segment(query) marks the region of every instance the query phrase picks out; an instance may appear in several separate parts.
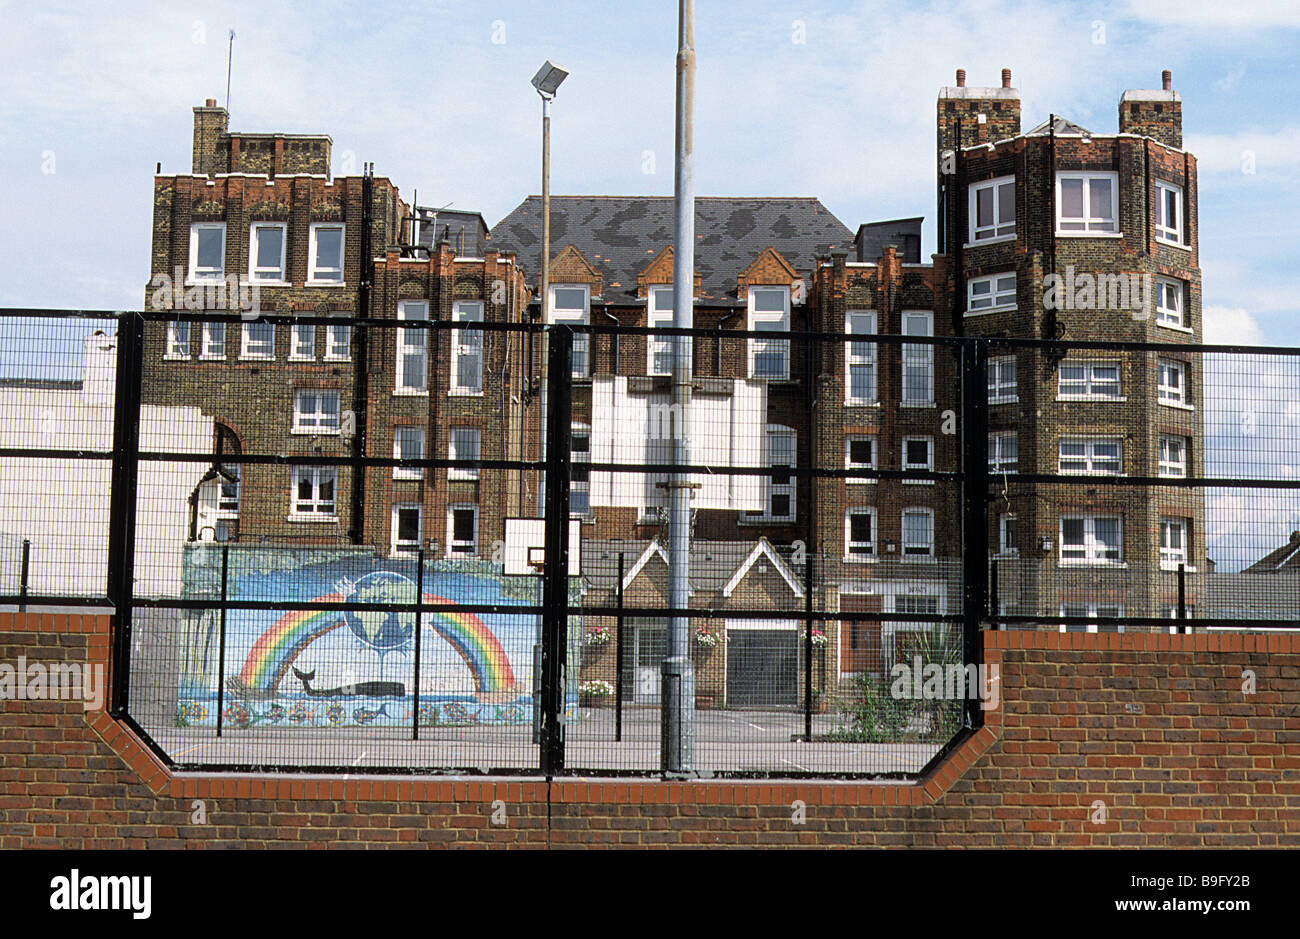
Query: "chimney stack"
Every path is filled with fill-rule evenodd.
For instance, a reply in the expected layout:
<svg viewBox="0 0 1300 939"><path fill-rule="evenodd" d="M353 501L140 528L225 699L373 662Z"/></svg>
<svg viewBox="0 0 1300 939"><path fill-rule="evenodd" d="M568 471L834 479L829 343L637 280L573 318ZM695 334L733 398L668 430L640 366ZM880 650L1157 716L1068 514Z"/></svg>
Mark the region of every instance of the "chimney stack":
<svg viewBox="0 0 1300 939"><path fill-rule="evenodd" d="M1147 136L1171 147L1182 149L1181 98L1172 87L1172 74L1170 70L1162 70L1162 87L1157 90L1128 90L1124 92L1119 107L1119 133Z"/></svg>
<svg viewBox="0 0 1300 939"><path fill-rule="evenodd" d="M956 87L965 87L966 71L960 68L956 70Z"/></svg>
<svg viewBox="0 0 1300 939"><path fill-rule="evenodd" d="M1002 82L1002 88L1011 88L1011 68L1003 68L1001 72Z"/></svg>
<svg viewBox="0 0 1300 939"><path fill-rule="evenodd" d="M194 128L192 158L192 172L197 175L201 174L208 175L219 172L226 172L227 168L219 158L218 149L220 138L228 132L228 113L225 109L216 105L216 99L207 98L203 107L194 107Z"/></svg>

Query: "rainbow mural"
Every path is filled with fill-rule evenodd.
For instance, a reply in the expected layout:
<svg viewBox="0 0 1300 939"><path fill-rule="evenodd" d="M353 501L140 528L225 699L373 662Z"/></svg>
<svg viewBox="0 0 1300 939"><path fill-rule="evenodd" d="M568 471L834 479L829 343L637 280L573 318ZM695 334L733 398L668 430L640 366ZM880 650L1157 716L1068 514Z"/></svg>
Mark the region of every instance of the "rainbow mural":
<svg viewBox="0 0 1300 939"><path fill-rule="evenodd" d="M342 612L327 610L290 611L257 638L245 661L238 677L245 687L268 693L274 693L293 662L309 645L326 634L347 624ZM431 626L435 632L450 643L463 660L473 676L476 697L481 700L509 694L515 690L516 679L505 651L495 634L474 613L433 610L424 611L422 625ZM432 607L451 604L450 599L426 593L423 602ZM344 602L345 598L338 592L314 598L313 603Z"/></svg>

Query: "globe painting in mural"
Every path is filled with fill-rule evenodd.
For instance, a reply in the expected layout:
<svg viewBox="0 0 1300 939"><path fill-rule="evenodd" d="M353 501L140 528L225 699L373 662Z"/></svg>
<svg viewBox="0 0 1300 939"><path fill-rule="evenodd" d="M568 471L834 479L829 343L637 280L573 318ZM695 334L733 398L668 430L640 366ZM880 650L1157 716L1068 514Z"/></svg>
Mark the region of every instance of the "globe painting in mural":
<svg viewBox="0 0 1300 939"><path fill-rule="evenodd" d="M410 642L413 637L414 615L387 611L349 611L344 614L346 625L357 638L381 653L392 651ZM350 585L339 584L340 591L349 602L368 603L412 603L415 599L415 585L409 578L390 571L377 571L365 575Z"/></svg>

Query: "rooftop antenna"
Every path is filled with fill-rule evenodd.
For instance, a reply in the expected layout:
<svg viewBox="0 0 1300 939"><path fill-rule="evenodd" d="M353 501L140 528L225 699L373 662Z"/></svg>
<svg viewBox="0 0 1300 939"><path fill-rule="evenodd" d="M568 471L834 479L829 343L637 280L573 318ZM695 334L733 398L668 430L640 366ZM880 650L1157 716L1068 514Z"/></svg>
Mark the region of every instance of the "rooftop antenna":
<svg viewBox="0 0 1300 939"><path fill-rule="evenodd" d="M229 113L231 76L231 69L233 54L233 42L235 38L235 32L232 27L229 32L228 55L226 109Z"/></svg>

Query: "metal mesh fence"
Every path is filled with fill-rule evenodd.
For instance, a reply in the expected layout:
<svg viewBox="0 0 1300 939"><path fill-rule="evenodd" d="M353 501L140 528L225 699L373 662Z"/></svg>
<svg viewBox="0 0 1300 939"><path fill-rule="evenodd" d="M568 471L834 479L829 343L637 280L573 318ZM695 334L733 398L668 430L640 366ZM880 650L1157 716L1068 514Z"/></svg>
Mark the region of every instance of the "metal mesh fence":
<svg viewBox="0 0 1300 939"><path fill-rule="evenodd" d="M673 615L688 617L693 770L706 774L767 776L916 774L990 703L971 637L980 625L1061 630L1289 627L1300 619L1300 520L1293 452L1300 384L1296 351L933 337L933 318L910 323L908 335L692 330L694 375L689 412L676 411L664 365L670 330L580 326L566 375L547 372L548 326L432 320L409 309L401 320L203 314L16 317L0 321L26 343L0 376L5 435L0 444L0 603L111 601L119 610L118 661L127 666L117 702L160 751L177 766L366 771L539 773L554 750L540 727L552 708L562 729L563 772L652 773L663 769L663 669ZM668 508L674 445L687 432L690 445L689 605L671 607ZM569 500L569 576L546 570L546 540L558 528L546 485L559 479ZM139 380L116 388L119 337ZM543 600L548 572L562 590L554 613ZM546 661L562 663L549 699ZM568 409L555 415L560 380Z"/></svg>

